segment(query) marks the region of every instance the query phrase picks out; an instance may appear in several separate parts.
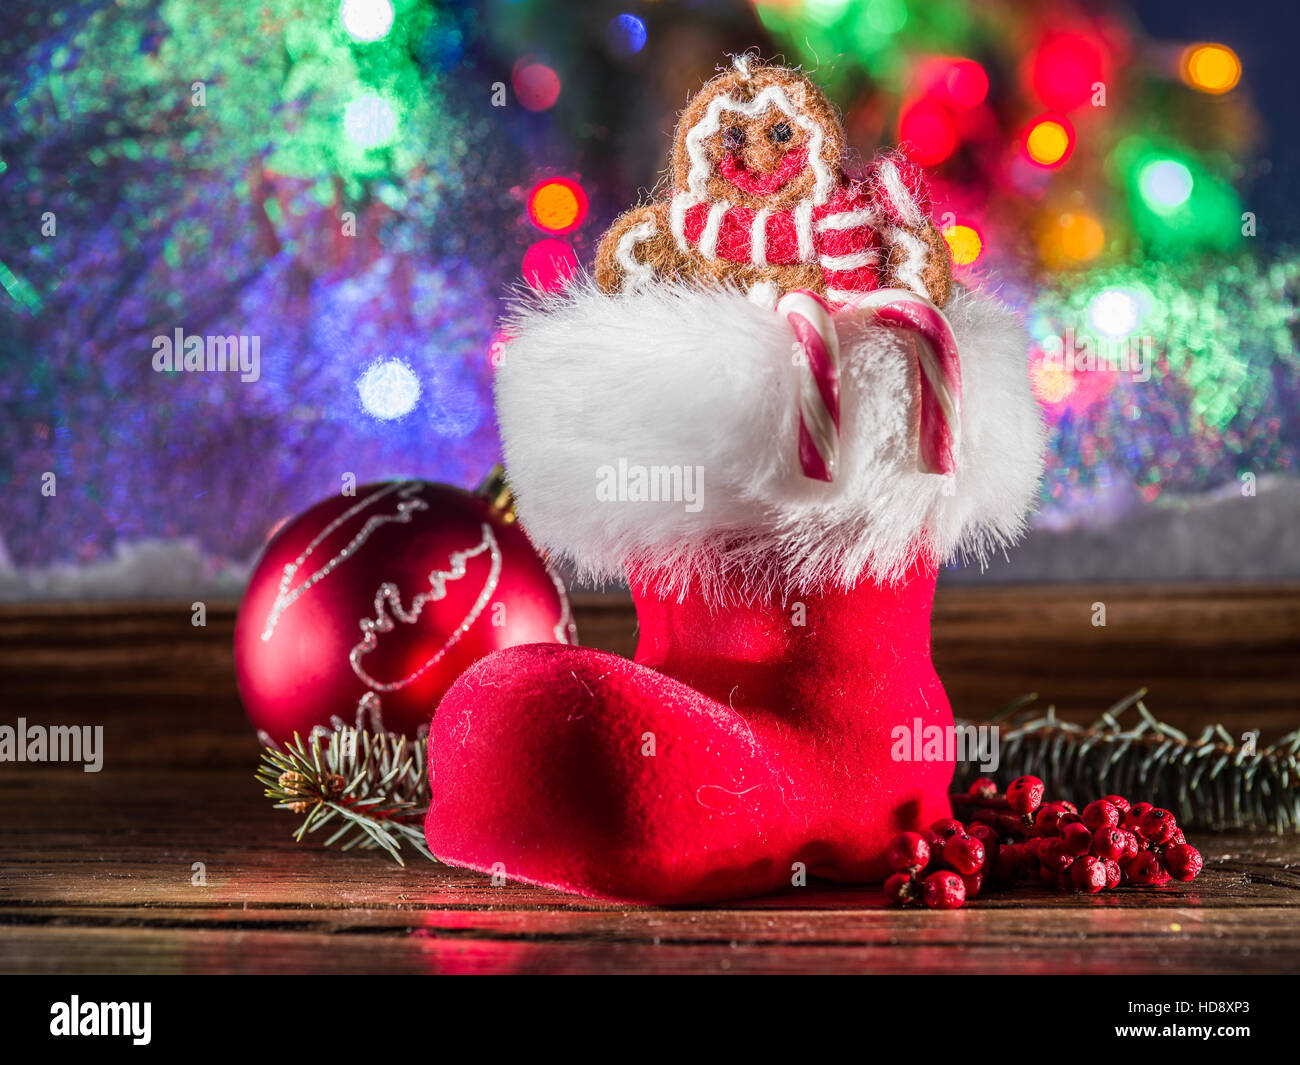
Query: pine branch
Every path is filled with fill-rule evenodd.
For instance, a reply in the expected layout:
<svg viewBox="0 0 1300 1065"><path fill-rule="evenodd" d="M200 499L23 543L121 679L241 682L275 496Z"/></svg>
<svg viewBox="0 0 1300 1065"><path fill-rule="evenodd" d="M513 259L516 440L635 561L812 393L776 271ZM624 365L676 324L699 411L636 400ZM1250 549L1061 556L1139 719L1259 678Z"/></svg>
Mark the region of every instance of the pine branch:
<svg viewBox="0 0 1300 1065"><path fill-rule="evenodd" d="M1090 726L1059 720L1052 705L1044 713L1031 706L1038 696L1028 695L1007 706L988 723L1000 727L1000 765L995 775L1000 785L1025 774L1043 778L1049 795L1081 803L1109 794L1119 794L1172 810L1182 826L1214 830L1269 830L1279 834L1300 829L1300 730L1293 731L1261 749L1236 741L1222 724L1206 727L1195 739L1156 718L1143 703L1144 688L1115 704ZM981 775L976 762L958 762L955 785L968 784ZM1132 710L1138 719L1127 726L1119 719Z"/></svg>
<svg viewBox="0 0 1300 1065"><path fill-rule="evenodd" d="M284 750L264 746L256 778L266 786L266 796L275 801L275 808L306 815L293 837L299 841L330 824L334 829L324 845L340 844L342 850L382 848L402 866L401 845L406 842L431 861L435 861L424 840L423 821L430 799L426 761L422 745L402 735L343 726L327 734L314 734L305 741L296 734Z"/></svg>

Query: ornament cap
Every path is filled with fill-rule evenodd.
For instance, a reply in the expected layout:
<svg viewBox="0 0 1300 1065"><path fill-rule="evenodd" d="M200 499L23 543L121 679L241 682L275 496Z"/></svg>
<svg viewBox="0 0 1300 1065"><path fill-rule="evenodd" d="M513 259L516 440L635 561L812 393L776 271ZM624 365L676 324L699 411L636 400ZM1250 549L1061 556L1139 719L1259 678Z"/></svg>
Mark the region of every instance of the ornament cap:
<svg viewBox="0 0 1300 1065"><path fill-rule="evenodd" d="M497 463L488 472L476 490L476 494L487 501L500 512L501 520L506 523L512 523L516 520L515 499L513 492L508 483L503 464Z"/></svg>

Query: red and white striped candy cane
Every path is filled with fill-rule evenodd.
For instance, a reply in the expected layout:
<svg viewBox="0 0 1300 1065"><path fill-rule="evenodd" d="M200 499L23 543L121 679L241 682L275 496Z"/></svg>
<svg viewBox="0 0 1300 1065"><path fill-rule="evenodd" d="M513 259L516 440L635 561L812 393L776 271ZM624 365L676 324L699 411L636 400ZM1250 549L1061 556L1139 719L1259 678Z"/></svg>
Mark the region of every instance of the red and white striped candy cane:
<svg viewBox="0 0 1300 1065"><path fill-rule="evenodd" d="M911 330L916 334L920 374L921 409L920 428L920 455L922 468L929 473L946 474L954 473L961 404L961 370L957 346L950 324L940 308L924 297L905 289L881 289L854 297L849 309L870 309L879 321Z"/></svg>
<svg viewBox="0 0 1300 1065"><path fill-rule="evenodd" d="M785 316L792 327L803 356L800 360L799 403L799 455L803 473L809 478L828 482L833 481L838 460L840 411L839 382L839 345L831 310L823 298L808 290L794 290L783 296L777 303L777 313Z"/></svg>

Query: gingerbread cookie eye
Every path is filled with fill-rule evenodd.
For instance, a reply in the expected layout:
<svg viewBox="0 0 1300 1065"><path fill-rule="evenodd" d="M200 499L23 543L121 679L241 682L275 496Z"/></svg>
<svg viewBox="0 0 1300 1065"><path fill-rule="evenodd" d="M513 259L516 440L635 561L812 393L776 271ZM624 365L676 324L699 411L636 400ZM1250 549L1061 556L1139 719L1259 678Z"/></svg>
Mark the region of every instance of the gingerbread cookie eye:
<svg viewBox="0 0 1300 1065"><path fill-rule="evenodd" d="M734 125L727 128L723 134L723 145L726 150L731 151L737 151L744 147L746 140L745 130L742 126Z"/></svg>
<svg viewBox="0 0 1300 1065"><path fill-rule="evenodd" d="M792 126L788 122L782 121L772 126L768 132L768 136L774 143L781 144L785 144L792 140L794 133Z"/></svg>

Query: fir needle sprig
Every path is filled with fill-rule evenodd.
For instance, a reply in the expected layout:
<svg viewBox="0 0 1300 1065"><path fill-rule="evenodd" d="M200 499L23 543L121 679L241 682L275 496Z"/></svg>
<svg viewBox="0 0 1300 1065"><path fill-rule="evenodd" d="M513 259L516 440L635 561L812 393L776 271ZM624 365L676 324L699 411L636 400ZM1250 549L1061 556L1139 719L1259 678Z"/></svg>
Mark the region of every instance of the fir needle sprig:
<svg viewBox="0 0 1300 1065"><path fill-rule="evenodd" d="M255 777L266 787L266 796L275 801L275 808L306 815L293 836L298 841L328 826L335 827L324 845L340 844L343 850L382 848L400 865L405 865L400 850L404 842L432 861L424 838L423 822L430 798L424 745L400 734L342 726L327 734L318 732L304 741L298 734L282 750L266 745Z"/></svg>
<svg viewBox="0 0 1300 1065"><path fill-rule="evenodd" d="M1089 726L1058 719L1054 705L1042 712L1032 705L1038 696L1023 696L995 715L988 723L1000 727L1000 765L996 775L1001 784L1025 774L1042 777L1050 793L1079 802L1107 794L1140 794L1143 799L1174 812L1180 824L1199 829L1268 830L1279 834L1300 829L1300 730L1293 731L1262 748L1235 739L1222 724L1207 726L1195 739L1157 718L1143 703L1144 688L1115 703ZM958 763L957 784L968 783L981 775L975 762ZM1130 712L1137 718L1126 724L1120 719Z"/></svg>

